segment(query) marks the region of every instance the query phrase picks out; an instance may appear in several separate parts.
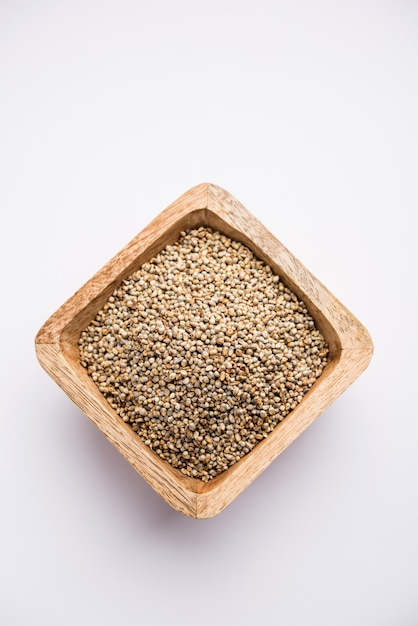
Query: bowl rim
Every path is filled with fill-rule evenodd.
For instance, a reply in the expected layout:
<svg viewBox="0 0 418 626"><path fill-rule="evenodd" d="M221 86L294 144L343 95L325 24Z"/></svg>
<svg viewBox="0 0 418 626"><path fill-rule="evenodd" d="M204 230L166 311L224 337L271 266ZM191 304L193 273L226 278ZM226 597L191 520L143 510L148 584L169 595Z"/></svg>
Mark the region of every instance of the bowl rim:
<svg viewBox="0 0 418 626"><path fill-rule="evenodd" d="M158 215L54 313L39 330L35 339L36 354L41 365L55 381L154 489L173 507L188 516L200 519L215 516L228 505L342 393L347 389L369 364L373 351L373 345L369 333L358 320L267 228L227 191L210 183L202 183L189 190ZM323 373L296 408L262 441L229 469L207 482L185 476L147 447L129 425L124 423L108 403L79 361L78 340L81 332L91 321L118 285L168 244L176 241L181 231L199 226L207 226L245 244L261 259L267 263L306 305L329 346L329 359Z"/></svg>

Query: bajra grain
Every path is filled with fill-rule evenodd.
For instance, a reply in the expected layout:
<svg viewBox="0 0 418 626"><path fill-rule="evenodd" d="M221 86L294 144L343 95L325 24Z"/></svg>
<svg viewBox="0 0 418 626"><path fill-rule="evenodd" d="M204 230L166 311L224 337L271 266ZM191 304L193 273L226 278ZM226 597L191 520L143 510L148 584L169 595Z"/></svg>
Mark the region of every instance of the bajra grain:
<svg viewBox="0 0 418 626"><path fill-rule="evenodd" d="M178 242L166 247L119 286L81 335L79 341L80 361L113 409L156 454L186 475L206 482L227 469L247 454L261 441L295 408L322 373L327 362L328 348L305 305L277 276L244 245L206 227L181 233Z"/></svg>

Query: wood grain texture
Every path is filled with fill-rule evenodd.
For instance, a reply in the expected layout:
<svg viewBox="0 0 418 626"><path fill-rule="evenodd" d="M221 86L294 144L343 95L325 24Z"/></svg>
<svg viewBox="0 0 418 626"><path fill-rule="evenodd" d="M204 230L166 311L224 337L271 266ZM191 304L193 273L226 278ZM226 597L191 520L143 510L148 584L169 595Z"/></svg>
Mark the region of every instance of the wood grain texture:
<svg viewBox="0 0 418 626"><path fill-rule="evenodd" d="M373 352L372 340L364 326L243 206L226 191L215 185L204 183L189 190L160 214L51 316L39 331L35 339L36 352L40 364L74 402L96 425L126 459L171 506L188 516L201 519L213 517L228 505L358 377L368 365ZM78 341L81 332L91 321L117 286L166 245L175 241L182 230L202 225L212 227L245 244L260 258L270 265L288 286L304 301L330 346L330 359L322 375L296 408L266 438L236 464L207 483L187 477L161 459L145 445L132 429L117 416L79 362Z"/></svg>

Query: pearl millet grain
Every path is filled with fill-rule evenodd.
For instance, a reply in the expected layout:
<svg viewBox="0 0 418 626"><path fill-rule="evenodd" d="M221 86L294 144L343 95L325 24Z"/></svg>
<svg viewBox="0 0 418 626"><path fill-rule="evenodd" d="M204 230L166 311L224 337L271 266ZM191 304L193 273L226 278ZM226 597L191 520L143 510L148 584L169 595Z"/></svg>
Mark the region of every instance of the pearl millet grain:
<svg viewBox="0 0 418 626"><path fill-rule="evenodd" d="M261 261L244 245L206 227L181 233L178 242L166 247L119 286L81 335L79 341L80 361L113 409L157 455L188 476L207 481L229 468L261 441L296 407L321 374L327 362L328 347L303 302Z"/></svg>

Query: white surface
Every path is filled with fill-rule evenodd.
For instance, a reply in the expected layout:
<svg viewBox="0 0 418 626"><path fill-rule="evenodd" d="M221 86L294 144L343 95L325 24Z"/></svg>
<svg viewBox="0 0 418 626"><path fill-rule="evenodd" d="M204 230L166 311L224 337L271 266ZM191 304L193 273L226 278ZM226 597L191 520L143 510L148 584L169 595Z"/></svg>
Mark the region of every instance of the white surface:
<svg viewBox="0 0 418 626"><path fill-rule="evenodd" d="M182 2L121 1L4 2L0 6L0 122L2 301L2 398L0 556L0 624L7 626L53 626L134 624L179 626L221 624L305 626L416 626L418 622L418 468L416 230L418 147L418 7L407 0L327 2L242 1ZM67 298L159 212L187 189L206 180L220 185L232 193L314 272L369 329L376 347L371 367L245 492L220 515L209 521L193 521L172 510L135 472L38 366L32 342L39 327Z"/></svg>

